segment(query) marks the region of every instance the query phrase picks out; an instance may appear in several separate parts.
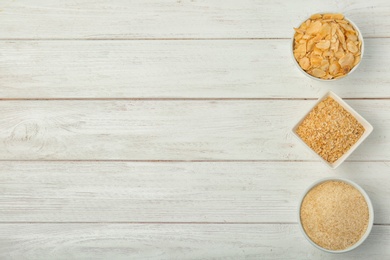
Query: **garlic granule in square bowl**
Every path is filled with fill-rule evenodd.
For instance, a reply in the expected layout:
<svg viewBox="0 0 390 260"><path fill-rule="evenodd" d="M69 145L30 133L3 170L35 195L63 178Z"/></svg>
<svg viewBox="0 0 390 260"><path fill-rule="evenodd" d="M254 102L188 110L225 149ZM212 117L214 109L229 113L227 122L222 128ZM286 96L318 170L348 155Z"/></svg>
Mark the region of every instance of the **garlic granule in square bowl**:
<svg viewBox="0 0 390 260"><path fill-rule="evenodd" d="M368 122L339 97L332 92L328 92L316 102L314 106L306 113L292 129L293 134L298 138L298 140L323 162L331 168L335 169L368 137L373 130L372 125Z"/></svg>
<svg viewBox="0 0 390 260"><path fill-rule="evenodd" d="M342 78L352 73L358 66L363 58L364 48L364 43L362 35L355 23L338 13L326 13L322 14L314 14L304 21L296 29L292 38L291 49L294 63L300 71L310 78L322 81L330 81Z"/></svg>

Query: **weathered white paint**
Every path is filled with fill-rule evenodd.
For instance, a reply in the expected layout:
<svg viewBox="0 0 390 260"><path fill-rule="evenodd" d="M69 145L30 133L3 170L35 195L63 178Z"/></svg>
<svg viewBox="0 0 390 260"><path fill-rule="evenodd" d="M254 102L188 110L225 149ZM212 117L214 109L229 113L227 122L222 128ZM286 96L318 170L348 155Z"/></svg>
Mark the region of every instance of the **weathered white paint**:
<svg viewBox="0 0 390 260"><path fill-rule="evenodd" d="M347 162L335 171L325 168L318 162L180 162L176 163L164 162L0 162L0 187L1 191L0 204L0 222L160 222L196 222L243 223L247 222L266 223L297 223L297 205L306 187L318 179L331 176L348 178L361 185L367 192L373 202L376 224L390 224L390 210L388 206L390 195L390 187L389 163L377 162Z"/></svg>
<svg viewBox="0 0 390 260"><path fill-rule="evenodd" d="M76 101L41 100L37 101L0 101L0 125L1 129L0 136L0 155L2 159L11 160L25 159L34 160L38 159L53 160L319 160L292 136L291 128L313 104L315 100L295 100L185 101L174 100L154 101ZM389 112L390 100L348 100L349 104L365 117L375 127L374 131L349 158L353 160L388 160L390 156L389 142L390 124Z"/></svg>
<svg viewBox="0 0 390 260"><path fill-rule="evenodd" d="M368 1L364 0L351 1L345 0L316 1L306 0L295 1L236 0L166 0L162 1L150 0L117 0L113 1L103 0L80 0L72 1L50 0L2 0L0 4L0 15L1 33L0 38L6 39L47 38L52 39L75 38L87 39L104 38L116 39L121 38L182 38L281 38L292 37L292 26L297 26L310 15L314 13L328 11L342 12L357 24L365 37L390 37L389 1L383 0Z"/></svg>
<svg viewBox="0 0 390 260"><path fill-rule="evenodd" d="M301 1L145 0L70 0L5 0L0 3L0 259L340 259L390 259L389 159L390 107L389 69L390 5L386 0L360 1ZM296 222L296 207L301 193L313 181L326 176L340 176L356 181L367 191L374 204L376 225L368 239L360 248L342 256L326 254L312 247L299 232ZM330 83L322 83L306 79L294 66L288 49L293 28L310 14L327 10L343 12L359 26L365 38L365 56L358 70L346 79ZM346 101L374 125L374 132L341 168L333 171L321 164L292 137L290 129L314 101L304 98L316 98L329 88L344 98L359 98Z"/></svg>
<svg viewBox="0 0 390 260"><path fill-rule="evenodd" d="M0 41L0 97L5 98L317 98L322 91L329 89L334 91L342 97L365 98L377 98L390 97L390 39L367 39L364 57L362 63L355 72L346 78L335 82L320 82L311 80L298 70L293 63L288 40L252 40L162 41L158 40L148 41Z"/></svg>
<svg viewBox="0 0 390 260"><path fill-rule="evenodd" d="M341 255L329 254L316 249L303 237L296 224L229 224L201 224L103 224L0 224L0 257L4 259L126 259L246 259L346 259L354 260L359 259L390 259L390 226L374 226L371 234L360 247L348 253Z"/></svg>

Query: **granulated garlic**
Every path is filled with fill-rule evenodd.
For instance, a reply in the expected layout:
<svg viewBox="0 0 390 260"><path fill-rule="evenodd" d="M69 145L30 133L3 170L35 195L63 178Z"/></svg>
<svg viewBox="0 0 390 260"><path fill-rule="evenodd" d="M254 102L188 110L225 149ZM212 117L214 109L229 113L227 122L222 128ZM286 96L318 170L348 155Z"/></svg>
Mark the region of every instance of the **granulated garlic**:
<svg viewBox="0 0 390 260"><path fill-rule="evenodd" d="M365 130L363 126L346 110L337 102L333 98L328 97L317 105L302 122L298 127L296 131L297 135L313 150L325 160L333 164L336 161L352 147L360 138L363 134Z"/></svg>

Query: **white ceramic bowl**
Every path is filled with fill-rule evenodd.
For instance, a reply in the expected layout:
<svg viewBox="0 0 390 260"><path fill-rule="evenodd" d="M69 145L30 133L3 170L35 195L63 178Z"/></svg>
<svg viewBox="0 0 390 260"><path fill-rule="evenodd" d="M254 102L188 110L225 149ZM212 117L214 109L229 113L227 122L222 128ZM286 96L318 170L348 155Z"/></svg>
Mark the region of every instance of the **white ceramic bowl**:
<svg viewBox="0 0 390 260"><path fill-rule="evenodd" d="M303 74L312 79L325 82L333 81L345 78L353 72L355 71L362 61L363 60L364 48L364 40L361 32L354 22L349 19L345 17L344 18L345 20L349 22L358 33L359 35L358 37L362 43L361 48L361 59L359 63L354 67L351 70L348 74L343 77L335 79L331 79L327 80L315 77L309 74L301 68L294 56L293 50L294 48L294 39L295 31L294 31L291 42L290 46L290 50L293 61L296 66ZM299 24L296 28L299 28L301 24L311 17L309 16ZM327 13L331 13L333 12L329 12ZM322 13L320 14L325 14L323 13Z"/></svg>
<svg viewBox="0 0 390 260"><path fill-rule="evenodd" d="M299 227L304 236L311 244L317 248L326 252L333 253L344 253L352 250L356 248L363 243L370 233L372 229L374 220L374 213L372 204L370 199L367 194L359 185L352 181L346 179L340 178L325 178L317 181L312 184L306 189L301 198L299 203L298 210L298 219ZM368 225L366 231L359 241L350 247L343 250L331 250L323 248L318 245L311 240L306 233L303 228L300 215L300 210L304 199L307 193L316 186L327 181L340 181L349 184L358 190L364 197L368 207L369 212L369 216Z"/></svg>
<svg viewBox="0 0 390 260"><path fill-rule="evenodd" d="M373 126L354 110L344 101L340 97L333 93L334 92L328 91L323 97L319 98L315 104L310 108L308 112L304 114L304 115L292 129L293 135L306 147L314 154L323 162L328 166L333 169L337 168L338 166L342 164L351 153L370 135L373 130ZM342 156L338 160L333 163L330 163L325 160L307 145L300 137L296 132L297 128L311 111L315 107L322 101L330 96L336 101L346 110L353 116L354 116L359 123L363 126L365 130L363 134L357 142Z"/></svg>

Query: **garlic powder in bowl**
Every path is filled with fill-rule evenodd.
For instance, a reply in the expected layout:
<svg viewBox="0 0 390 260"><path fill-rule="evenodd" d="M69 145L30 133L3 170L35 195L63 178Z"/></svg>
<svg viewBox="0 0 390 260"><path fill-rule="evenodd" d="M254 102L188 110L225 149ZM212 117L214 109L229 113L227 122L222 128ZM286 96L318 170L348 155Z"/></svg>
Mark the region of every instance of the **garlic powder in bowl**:
<svg viewBox="0 0 390 260"><path fill-rule="evenodd" d="M370 232L373 224L373 211L371 203L368 196L360 186L350 181L342 179L326 179L318 182L311 186L302 199L299 209L299 219L300 225L307 239L317 247L325 251L336 253L349 251L357 247L363 242Z"/></svg>

